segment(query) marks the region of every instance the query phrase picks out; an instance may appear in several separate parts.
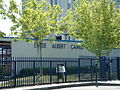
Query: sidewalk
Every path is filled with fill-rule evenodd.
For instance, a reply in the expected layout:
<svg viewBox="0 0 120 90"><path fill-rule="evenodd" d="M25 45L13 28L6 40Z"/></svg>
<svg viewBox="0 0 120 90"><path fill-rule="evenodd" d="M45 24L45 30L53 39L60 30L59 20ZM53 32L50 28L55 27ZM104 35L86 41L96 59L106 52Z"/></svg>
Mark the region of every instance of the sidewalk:
<svg viewBox="0 0 120 90"><path fill-rule="evenodd" d="M86 86L96 86L96 85L95 81L91 81L93 82L81 82L69 83L65 83L53 84L43 85L29 86L20 87L7 89L2 89L5 90L31 90L29 89L34 90L42 90L55 89L65 88L68 87L66 88L70 87L68 88L73 87ZM120 81L116 80L117 81L98 81L98 86L120 86Z"/></svg>

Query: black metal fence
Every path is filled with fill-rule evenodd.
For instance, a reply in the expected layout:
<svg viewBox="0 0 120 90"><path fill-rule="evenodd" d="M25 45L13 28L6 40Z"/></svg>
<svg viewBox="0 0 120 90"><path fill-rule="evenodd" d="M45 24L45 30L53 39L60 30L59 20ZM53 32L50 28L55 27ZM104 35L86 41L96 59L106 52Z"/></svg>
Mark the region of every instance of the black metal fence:
<svg viewBox="0 0 120 90"><path fill-rule="evenodd" d="M63 82L76 82L87 81L106 80L120 80L120 58L118 57L111 58L109 57L101 57L99 60L98 67L96 67L96 57L89 57L71 58L47 58L29 57L14 57L10 58L7 58L7 60L3 60L1 57L0 68L0 88L5 88L21 86L35 85L42 84L60 83ZM58 65L62 65L64 68L65 69L64 72L59 72Z"/></svg>

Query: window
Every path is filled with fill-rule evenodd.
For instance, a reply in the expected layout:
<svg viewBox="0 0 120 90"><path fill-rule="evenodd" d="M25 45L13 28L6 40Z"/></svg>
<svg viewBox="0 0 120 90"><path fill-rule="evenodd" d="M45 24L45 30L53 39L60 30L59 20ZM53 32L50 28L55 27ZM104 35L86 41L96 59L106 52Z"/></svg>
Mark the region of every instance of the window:
<svg viewBox="0 0 120 90"><path fill-rule="evenodd" d="M68 9L71 8L71 0L67 0L67 7Z"/></svg>
<svg viewBox="0 0 120 90"><path fill-rule="evenodd" d="M50 0L51 5L53 6L54 3L56 5L61 3L61 0Z"/></svg>
<svg viewBox="0 0 120 90"><path fill-rule="evenodd" d="M68 39L69 40L71 40L70 35Z"/></svg>
<svg viewBox="0 0 120 90"><path fill-rule="evenodd" d="M57 0L55 0L55 5L59 4L58 3Z"/></svg>
<svg viewBox="0 0 120 90"><path fill-rule="evenodd" d="M62 36L56 36L56 40L62 40Z"/></svg>
<svg viewBox="0 0 120 90"><path fill-rule="evenodd" d="M68 40L69 34L64 34L65 40Z"/></svg>
<svg viewBox="0 0 120 90"><path fill-rule="evenodd" d="M50 1L51 5L52 7L53 5L53 0Z"/></svg>

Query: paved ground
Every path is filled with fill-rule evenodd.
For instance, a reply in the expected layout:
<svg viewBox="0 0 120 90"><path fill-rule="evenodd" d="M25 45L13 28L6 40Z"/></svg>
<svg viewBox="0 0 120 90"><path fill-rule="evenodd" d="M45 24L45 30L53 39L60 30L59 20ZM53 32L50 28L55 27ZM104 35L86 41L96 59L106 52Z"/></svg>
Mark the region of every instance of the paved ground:
<svg viewBox="0 0 120 90"><path fill-rule="evenodd" d="M120 90L120 86L97 86L99 87L93 86L84 86L86 87L82 86L84 87L75 87L67 88L55 89L52 90Z"/></svg>
<svg viewBox="0 0 120 90"><path fill-rule="evenodd" d="M35 89L40 90L120 90L120 81L99 81L98 83L106 84L107 85L97 86L99 87L94 86L96 85L92 86L91 87L92 83L96 83L94 82L81 82L71 83L67 83L53 84L43 85L29 86L19 87L15 88L5 89L3 90L30 90L30 89L34 90L32 89L37 90ZM114 85L109 85L111 84L116 84ZM57 88L54 88L55 87ZM51 89L48 89L49 88Z"/></svg>

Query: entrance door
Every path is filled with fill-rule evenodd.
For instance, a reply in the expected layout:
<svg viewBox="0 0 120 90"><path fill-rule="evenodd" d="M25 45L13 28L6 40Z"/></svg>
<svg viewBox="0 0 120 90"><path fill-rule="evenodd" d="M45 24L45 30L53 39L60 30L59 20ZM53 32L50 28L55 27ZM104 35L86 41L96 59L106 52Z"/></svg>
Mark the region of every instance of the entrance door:
<svg viewBox="0 0 120 90"><path fill-rule="evenodd" d="M11 74L11 63L10 61L11 57L10 59L11 55L11 42L7 41L0 41L0 66L1 66L3 70L4 76L10 76Z"/></svg>

